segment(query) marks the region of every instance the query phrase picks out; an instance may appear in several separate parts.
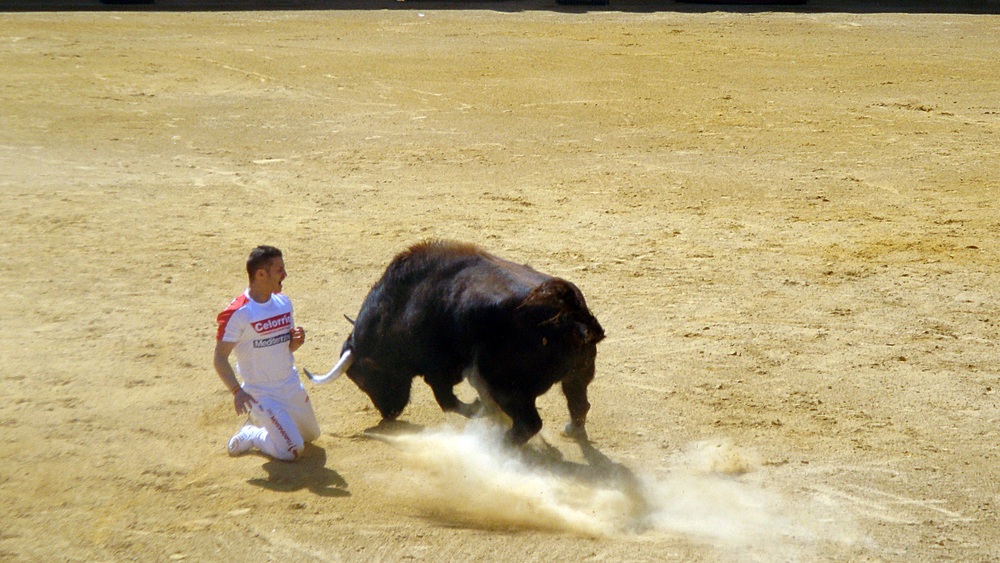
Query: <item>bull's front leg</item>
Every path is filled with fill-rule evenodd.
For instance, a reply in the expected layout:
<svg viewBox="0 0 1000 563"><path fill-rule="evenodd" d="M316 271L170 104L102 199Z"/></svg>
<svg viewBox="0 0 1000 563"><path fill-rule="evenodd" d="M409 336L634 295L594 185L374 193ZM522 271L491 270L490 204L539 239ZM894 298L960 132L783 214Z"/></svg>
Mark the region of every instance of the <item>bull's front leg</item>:
<svg viewBox="0 0 1000 563"><path fill-rule="evenodd" d="M588 387L594 376L594 369L593 356L584 358L583 364L562 381L562 389L567 401L570 420L565 427L564 434L572 438L587 439L587 435L585 426L587 415L591 406L589 402L587 393Z"/></svg>

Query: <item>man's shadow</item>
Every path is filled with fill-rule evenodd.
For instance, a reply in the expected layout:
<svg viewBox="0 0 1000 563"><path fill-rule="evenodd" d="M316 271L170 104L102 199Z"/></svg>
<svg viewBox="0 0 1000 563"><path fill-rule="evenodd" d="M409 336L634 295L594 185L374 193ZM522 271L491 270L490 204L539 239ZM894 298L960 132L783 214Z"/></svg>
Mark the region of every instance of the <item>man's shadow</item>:
<svg viewBox="0 0 1000 563"><path fill-rule="evenodd" d="M302 455L294 462L286 462L274 460L267 461L262 467L268 474L267 478L250 479L248 483L273 492L292 492L306 489L319 496L328 497L340 497L351 496L347 489L348 483L336 471L326 468L327 455L324 449L314 444L309 444L304 450Z"/></svg>

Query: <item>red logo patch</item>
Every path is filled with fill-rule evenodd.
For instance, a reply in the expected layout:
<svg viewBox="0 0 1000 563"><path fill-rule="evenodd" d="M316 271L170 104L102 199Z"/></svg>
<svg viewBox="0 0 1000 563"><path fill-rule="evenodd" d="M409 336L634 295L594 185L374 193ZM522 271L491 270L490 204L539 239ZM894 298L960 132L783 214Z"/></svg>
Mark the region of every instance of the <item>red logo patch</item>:
<svg viewBox="0 0 1000 563"><path fill-rule="evenodd" d="M273 317L252 323L253 329L258 333L262 333L273 332L278 330L291 328L291 313L286 313L281 315Z"/></svg>

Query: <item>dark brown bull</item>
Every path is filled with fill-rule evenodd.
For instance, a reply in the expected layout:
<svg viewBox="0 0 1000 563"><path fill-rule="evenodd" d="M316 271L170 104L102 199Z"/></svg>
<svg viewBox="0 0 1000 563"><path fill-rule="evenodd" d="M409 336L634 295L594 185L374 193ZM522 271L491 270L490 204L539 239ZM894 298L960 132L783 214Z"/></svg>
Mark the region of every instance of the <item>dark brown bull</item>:
<svg viewBox="0 0 1000 563"><path fill-rule="evenodd" d="M570 417L566 432L585 437L585 420L590 407L586 391L595 374L596 345L604 338L604 330L587 307L581 291L570 282L497 257L473 245L436 241L418 244L396 256L366 298L342 350L341 359L329 373L320 377L305 371L313 381L320 383L334 379L344 372L367 394L384 419L395 420L409 402L412 379L422 374L442 409L471 417L479 405L462 403L453 391L466 375L484 401L493 401L514 423L504 438L510 443L523 444L540 430L543 424L534 402L559 381L567 400Z"/></svg>

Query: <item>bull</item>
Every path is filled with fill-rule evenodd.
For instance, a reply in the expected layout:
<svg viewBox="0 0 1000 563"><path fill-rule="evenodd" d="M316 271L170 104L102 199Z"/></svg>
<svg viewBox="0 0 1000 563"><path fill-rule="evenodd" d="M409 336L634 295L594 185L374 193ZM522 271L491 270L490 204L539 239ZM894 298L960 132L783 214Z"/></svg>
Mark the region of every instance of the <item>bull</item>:
<svg viewBox="0 0 1000 563"><path fill-rule="evenodd" d="M520 446L540 431L543 425L535 400L560 382L570 411L566 434L585 437L585 424L590 405L586 391L594 377L597 344L604 338L604 330L587 306L581 291L571 282L539 272L530 267L499 258L474 245L445 241L428 241L416 245L395 256L367 296L342 347L340 359L329 373L318 376L304 370L315 383L331 381L345 373L370 399L385 420L395 420L410 401L412 379L422 375L442 410L471 417L485 406L496 407L510 418L513 426L504 435L505 442ZM481 397L469 405L458 399L453 388L466 378Z"/></svg>

